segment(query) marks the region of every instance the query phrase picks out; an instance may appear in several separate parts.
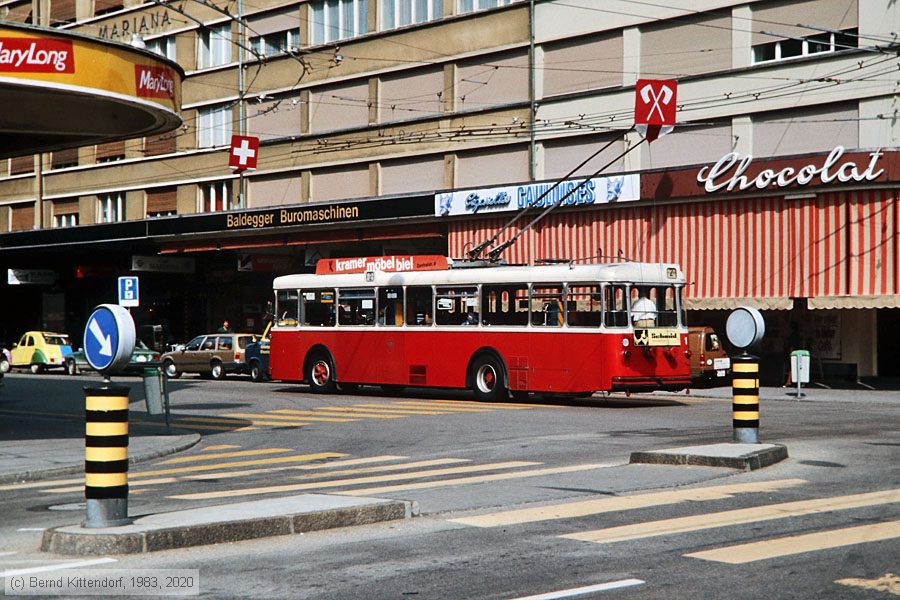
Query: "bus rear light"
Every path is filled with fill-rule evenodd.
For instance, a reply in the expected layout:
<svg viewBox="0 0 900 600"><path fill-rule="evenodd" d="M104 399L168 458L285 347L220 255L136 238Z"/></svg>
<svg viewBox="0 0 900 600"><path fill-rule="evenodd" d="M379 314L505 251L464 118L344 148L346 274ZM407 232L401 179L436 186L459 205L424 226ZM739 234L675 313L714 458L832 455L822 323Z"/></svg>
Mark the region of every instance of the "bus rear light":
<svg viewBox="0 0 900 600"><path fill-rule="evenodd" d="M234 356L234 360L237 361L241 361L241 353L237 352L235 352Z"/></svg>

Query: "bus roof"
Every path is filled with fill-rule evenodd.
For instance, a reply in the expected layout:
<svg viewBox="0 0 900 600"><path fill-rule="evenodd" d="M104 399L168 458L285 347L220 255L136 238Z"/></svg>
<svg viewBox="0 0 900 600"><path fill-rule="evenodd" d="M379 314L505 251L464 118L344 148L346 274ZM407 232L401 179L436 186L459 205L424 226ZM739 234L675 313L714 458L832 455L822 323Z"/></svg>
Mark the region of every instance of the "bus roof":
<svg viewBox="0 0 900 600"><path fill-rule="evenodd" d="M582 283L603 282L675 284L683 285L686 277L675 263L654 263L626 262L619 263L523 266L501 266L459 268L431 271L386 272L374 271L374 281L366 281L366 273L316 275L312 274L285 275L274 279L273 289L297 289L419 285L487 284L518 283L528 282L541 283L576 282Z"/></svg>

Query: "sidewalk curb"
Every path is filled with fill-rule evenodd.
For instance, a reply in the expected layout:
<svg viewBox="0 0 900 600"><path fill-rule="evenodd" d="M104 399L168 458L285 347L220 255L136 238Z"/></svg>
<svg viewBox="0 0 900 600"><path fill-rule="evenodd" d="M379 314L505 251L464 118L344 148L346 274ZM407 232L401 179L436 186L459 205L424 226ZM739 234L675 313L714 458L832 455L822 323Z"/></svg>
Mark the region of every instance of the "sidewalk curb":
<svg viewBox="0 0 900 600"><path fill-rule="evenodd" d="M295 534L411 518L419 513L418 504L414 502L369 498L354 498L310 494L306 495L165 513L137 518L133 524L114 528L88 529L78 526L65 526L44 531L41 547L42 551L66 555L99 555L134 554ZM324 509L297 510L307 500L317 504L344 504ZM285 509L279 505L292 503L299 505L283 514L273 513ZM228 518L228 512L252 515L245 518Z"/></svg>
<svg viewBox="0 0 900 600"><path fill-rule="evenodd" d="M718 467L730 468L745 471L751 471L769 466L788 458L787 446L779 444L715 444L709 446L666 449L662 450L632 452L630 459L631 463ZM746 448L747 452L740 452Z"/></svg>
<svg viewBox="0 0 900 600"><path fill-rule="evenodd" d="M17 473L0 474L0 484L7 484L38 481L44 479L67 475L84 473L84 460L78 463L65 466L24 471ZM197 433L178 435L175 444L164 448L152 450L129 455L129 466L183 451L197 445L203 437ZM81 449L83 454L83 444Z"/></svg>

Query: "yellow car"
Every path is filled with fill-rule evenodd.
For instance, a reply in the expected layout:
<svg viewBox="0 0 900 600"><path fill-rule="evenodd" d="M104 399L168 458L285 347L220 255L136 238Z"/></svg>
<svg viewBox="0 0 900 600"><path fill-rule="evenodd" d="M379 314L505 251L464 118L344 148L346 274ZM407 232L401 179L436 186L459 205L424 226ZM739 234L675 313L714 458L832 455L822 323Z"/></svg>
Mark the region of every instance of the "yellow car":
<svg viewBox="0 0 900 600"><path fill-rule="evenodd" d="M67 335L49 332L37 331L33 331L24 333L18 344L14 344L8 361L4 356L0 356L0 370L7 371L11 368L30 368L32 373L39 373L50 368L64 368L66 356L72 353L71 345Z"/></svg>

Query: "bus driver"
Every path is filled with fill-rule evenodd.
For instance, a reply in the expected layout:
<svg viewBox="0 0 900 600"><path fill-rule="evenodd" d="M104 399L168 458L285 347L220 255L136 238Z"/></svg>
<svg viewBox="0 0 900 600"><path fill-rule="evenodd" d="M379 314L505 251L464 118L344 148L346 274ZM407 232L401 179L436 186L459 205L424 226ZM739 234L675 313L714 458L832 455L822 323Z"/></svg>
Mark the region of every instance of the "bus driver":
<svg viewBox="0 0 900 600"><path fill-rule="evenodd" d="M632 319L633 323L636 328L648 328L655 327L657 316L657 309L655 303L648 297L642 295L632 304L631 311Z"/></svg>

